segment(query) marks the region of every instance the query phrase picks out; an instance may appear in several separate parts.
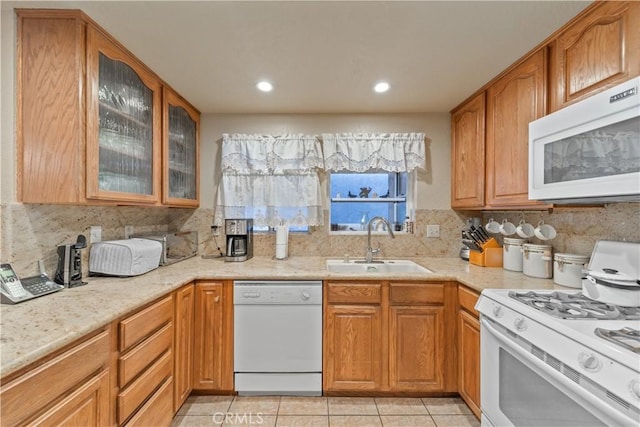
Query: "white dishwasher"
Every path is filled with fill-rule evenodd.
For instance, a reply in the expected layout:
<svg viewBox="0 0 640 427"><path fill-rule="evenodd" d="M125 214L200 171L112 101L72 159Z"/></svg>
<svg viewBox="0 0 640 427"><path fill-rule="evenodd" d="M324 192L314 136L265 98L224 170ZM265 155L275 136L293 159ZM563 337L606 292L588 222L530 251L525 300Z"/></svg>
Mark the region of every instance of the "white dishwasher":
<svg viewBox="0 0 640 427"><path fill-rule="evenodd" d="M322 394L322 281L234 281L234 361L235 389L239 395L297 395L318 396Z"/></svg>

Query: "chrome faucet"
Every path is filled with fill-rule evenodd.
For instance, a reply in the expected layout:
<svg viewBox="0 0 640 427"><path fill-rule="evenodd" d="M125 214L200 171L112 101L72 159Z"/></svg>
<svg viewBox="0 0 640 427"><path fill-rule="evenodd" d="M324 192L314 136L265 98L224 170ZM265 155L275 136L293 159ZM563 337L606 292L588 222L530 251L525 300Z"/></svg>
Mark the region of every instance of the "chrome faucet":
<svg viewBox="0 0 640 427"><path fill-rule="evenodd" d="M367 245L365 259L365 263L372 263L374 254L380 253L380 247L378 242L378 248L372 248L371 241L371 235L372 225L376 222L381 221L384 223L391 238L395 238L392 228L389 223L385 218L379 216L375 216L368 222L367 229Z"/></svg>

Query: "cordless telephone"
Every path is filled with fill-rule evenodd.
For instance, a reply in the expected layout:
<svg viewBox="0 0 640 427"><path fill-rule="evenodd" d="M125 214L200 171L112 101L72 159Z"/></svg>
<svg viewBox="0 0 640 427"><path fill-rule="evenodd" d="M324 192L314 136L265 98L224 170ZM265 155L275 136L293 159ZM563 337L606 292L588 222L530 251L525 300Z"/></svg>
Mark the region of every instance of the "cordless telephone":
<svg viewBox="0 0 640 427"><path fill-rule="evenodd" d="M65 287L54 283L46 274L42 273L39 275L25 278L20 280L10 264L0 264L0 289L1 303L6 304L14 304L58 291Z"/></svg>

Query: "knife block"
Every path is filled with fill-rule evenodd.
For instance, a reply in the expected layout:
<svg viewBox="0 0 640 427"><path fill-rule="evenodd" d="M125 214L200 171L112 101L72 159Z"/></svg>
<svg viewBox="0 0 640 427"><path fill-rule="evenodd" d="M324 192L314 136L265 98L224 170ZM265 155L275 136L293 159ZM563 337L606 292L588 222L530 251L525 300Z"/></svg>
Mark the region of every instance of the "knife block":
<svg viewBox="0 0 640 427"><path fill-rule="evenodd" d="M486 267L503 267L503 249L495 239L491 237L488 241L481 245L483 252L479 252L471 250L469 256L469 263L479 266Z"/></svg>

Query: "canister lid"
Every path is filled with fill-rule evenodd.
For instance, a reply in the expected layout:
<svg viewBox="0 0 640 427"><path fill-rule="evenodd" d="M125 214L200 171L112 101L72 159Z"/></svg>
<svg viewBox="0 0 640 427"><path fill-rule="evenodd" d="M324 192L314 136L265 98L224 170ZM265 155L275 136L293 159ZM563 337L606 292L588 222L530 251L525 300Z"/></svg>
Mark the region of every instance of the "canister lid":
<svg viewBox="0 0 640 427"><path fill-rule="evenodd" d="M541 253L549 251L552 249L552 245L542 245L525 243L524 245L523 243L523 249L524 251L533 252L539 252Z"/></svg>
<svg viewBox="0 0 640 427"><path fill-rule="evenodd" d="M566 263L586 264L589 260L589 256L580 255L578 254L556 253L554 256L555 261L560 261Z"/></svg>
<svg viewBox="0 0 640 427"><path fill-rule="evenodd" d="M504 240L504 244L512 245L517 246L521 246L528 241L526 240L528 239L514 238L509 238L505 237Z"/></svg>

